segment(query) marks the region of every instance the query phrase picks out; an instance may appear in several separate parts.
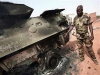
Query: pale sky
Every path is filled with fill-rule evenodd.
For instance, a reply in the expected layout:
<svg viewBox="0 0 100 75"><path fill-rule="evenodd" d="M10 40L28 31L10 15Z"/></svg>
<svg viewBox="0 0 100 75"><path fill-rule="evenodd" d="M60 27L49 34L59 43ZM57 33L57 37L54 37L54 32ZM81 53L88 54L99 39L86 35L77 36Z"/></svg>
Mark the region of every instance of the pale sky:
<svg viewBox="0 0 100 75"><path fill-rule="evenodd" d="M84 12L88 13L97 12L97 15L100 15L100 9L99 11L100 7L99 9L100 5L100 0L0 0L1 1L7 1L11 2L16 3L24 4L34 9L34 10L31 16L34 17L35 16L39 16L43 11L53 9L60 8L64 8L65 9L62 13L66 15L69 14L76 14L76 7L81 4L83 5L84 11Z"/></svg>

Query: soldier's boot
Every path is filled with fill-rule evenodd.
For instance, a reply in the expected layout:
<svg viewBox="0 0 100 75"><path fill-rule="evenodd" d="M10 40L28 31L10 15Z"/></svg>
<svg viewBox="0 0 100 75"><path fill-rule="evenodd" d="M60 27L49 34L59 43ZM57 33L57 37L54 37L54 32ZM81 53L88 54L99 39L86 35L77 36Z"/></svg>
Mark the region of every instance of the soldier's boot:
<svg viewBox="0 0 100 75"><path fill-rule="evenodd" d="M92 47L87 47L89 55L90 55L93 61L96 65L98 65L98 61L97 60L94 52Z"/></svg>
<svg viewBox="0 0 100 75"><path fill-rule="evenodd" d="M92 59L95 64L98 65L99 65L98 61L96 59Z"/></svg>

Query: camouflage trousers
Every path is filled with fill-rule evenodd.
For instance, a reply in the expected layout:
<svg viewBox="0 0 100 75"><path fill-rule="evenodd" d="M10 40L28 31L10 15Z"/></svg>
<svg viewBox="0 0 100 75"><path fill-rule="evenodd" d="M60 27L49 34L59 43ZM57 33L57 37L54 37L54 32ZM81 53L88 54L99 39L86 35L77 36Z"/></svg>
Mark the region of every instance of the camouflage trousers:
<svg viewBox="0 0 100 75"><path fill-rule="evenodd" d="M83 45L84 47L84 43L86 47L90 56L92 59L96 59L95 54L92 47L93 43L90 39L91 38L87 37L83 39L77 39L77 45L78 47L80 60L83 61L84 59L84 48Z"/></svg>

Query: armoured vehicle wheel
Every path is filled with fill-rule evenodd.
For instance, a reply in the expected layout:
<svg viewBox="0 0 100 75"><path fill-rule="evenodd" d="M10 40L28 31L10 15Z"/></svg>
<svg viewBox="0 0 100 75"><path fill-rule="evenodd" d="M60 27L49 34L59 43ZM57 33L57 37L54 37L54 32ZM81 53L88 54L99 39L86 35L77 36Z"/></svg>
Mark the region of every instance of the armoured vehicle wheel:
<svg viewBox="0 0 100 75"><path fill-rule="evenodd" d="M47 53L45 58L46 68L48 69L52 69L56 68L58 64L60 59L60 55L50 51L50 52Z"/></svg>

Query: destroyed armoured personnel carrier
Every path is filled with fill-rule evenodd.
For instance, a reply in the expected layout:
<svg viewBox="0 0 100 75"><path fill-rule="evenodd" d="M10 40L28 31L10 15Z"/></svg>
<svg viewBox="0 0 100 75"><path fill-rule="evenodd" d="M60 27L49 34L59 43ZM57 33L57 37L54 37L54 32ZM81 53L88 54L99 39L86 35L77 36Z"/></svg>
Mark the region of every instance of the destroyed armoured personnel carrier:
<svg viewBox="0 0 100 75"><path fill-rule="evenodd" d="M6 2L0 2L0 10L3 10L1 11L0 12L0 75L5 75L9 73L15 68L17 67L18 68L14 71L12 72L18 71L19 75L22 70L20 71L17 70L21 69L24 65L24 69L26 66L30 66L32 63L37 62L41 64L42 59L44 58L45 66L49 69L54 68L56 67L58 62L59 62L59 56L56 52L63 44L64 46L67 41L68 43L69 38L65 38L64 35L67 31L68 29L68 25L66 19L61 13L61 12L66 9L62 9L48 10L43 12L40 16L34 17L30 17L31 13L32 13L33 9L23 4L17 4Z"/></svg>

